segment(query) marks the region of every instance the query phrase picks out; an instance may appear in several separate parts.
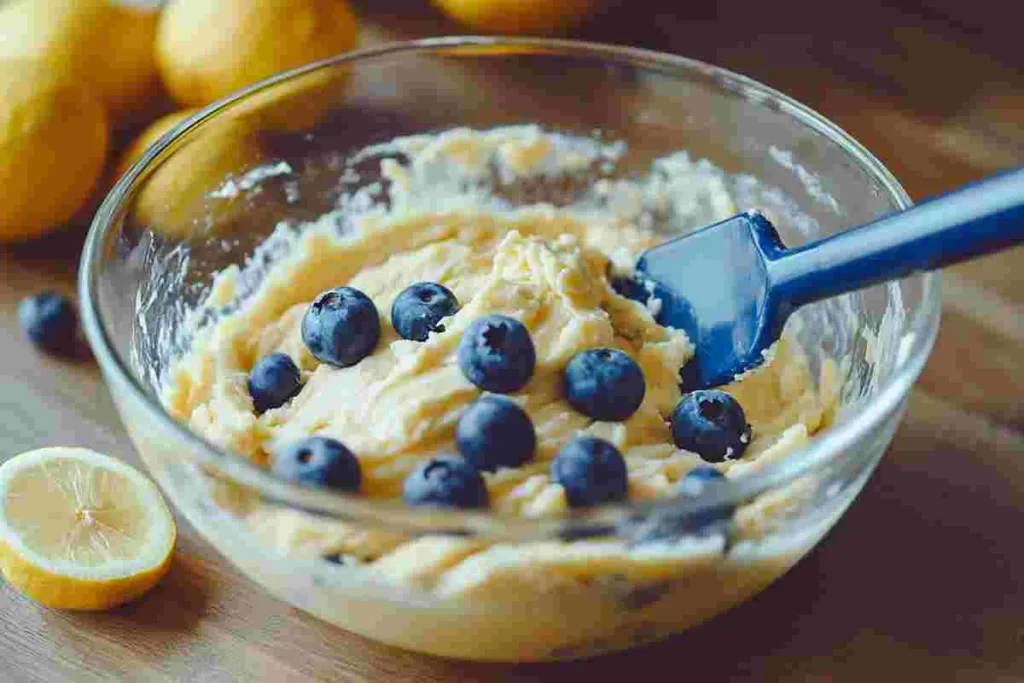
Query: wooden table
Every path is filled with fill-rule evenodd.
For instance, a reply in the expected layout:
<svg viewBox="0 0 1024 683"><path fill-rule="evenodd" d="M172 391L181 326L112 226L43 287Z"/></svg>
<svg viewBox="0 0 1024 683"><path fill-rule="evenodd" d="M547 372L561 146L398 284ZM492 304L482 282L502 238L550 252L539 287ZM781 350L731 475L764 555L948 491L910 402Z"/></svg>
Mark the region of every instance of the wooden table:
<svg viewBox="0 0 1024 683"><path fill-rule="evenodd" d="M0 590L0 679L7 681L430 681L522 681L621 680L666 670L673 680L917 680L1024 680L1024 403L1024 251L1017 250L954 269L945 281L945 316L939 341L889 453L857 503L825 542L790 573L754 600L679 638L619 655L573 664L515 667L447 662L379 646L293 610L241 576L183 522L175 565L163 584L137 603L103 614L68 614L42 609L4 585ZM696 56L750 74L803 100L840 123L882 158L916 198L944 190L1024 159L1024 69L1010 10L991 0L979 0L951 15L943 3L906 0L902 10L803 2L789 4L724 2L685 5L632 0L576 31L579 37L640 45ZM0 282L0 458L45 445L75 444L136 458L94 366L87 362L62 362L38 355L20 337L14 318L17 300L46 286L71 292L83 228L57 237L0 251L4 276ZM362 3L369 41L458 31L413 1L375 3ZM373 16L370 5L388 4L389 16Z"/></svg>

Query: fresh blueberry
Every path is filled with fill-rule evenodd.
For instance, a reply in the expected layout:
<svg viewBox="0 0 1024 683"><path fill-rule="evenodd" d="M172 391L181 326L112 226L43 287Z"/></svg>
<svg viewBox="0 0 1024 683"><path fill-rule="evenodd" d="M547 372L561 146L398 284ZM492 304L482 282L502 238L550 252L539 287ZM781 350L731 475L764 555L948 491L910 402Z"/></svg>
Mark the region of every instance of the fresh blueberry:
<svg viewBox="0 0 1024 683"><path fill-rule="evenodd" d="M552 479L563 486L568 504L572 507L588 506L625 500L627 493L627 467L621 453L611 444L601 439L588 436L578 436L562 448L552 463Z"/></svg>
<svg viewBox="0 0 1024 683"><path fill-rule="evenodd" d="M641 406L645 393L645 380L639 365L626 353L615 349L597 348L578 353L570 361L564 371L564 393L571 406L580 413L597 420L606 421L623 421L630 417Z"/></svg>
<svg viewBox="0 0 1024 683"><path fill-rule="evenodd" d="M622 277L614 276L610 278L610 283L614 291L621 296L642 303L646 303L647 299L650 298L650 294L641 283L631 277Z"/></svg>
<svg viewBox="0 0 1024 683"><path fill-rule="evenodd" d="M459 309L459 303L454 294L447 288L437 283L421 282L412 285L401 292L394 302L391 312L392 326L401 337L416 341L426 341L431 332L443 332L445 328L439 324L440 320L453 314Z"/></svg>
<svg viewBox="0 0 1024 683"><path fill-rule="evenodd" d="M330 553L323 556L323 559L328 562L334 564L344 566L346 563L344 556L340 553Z"/></svg>
<svg viewBox="0 0 1024 683"><path fill-rule="evenodd" d="M358 492L361 484L361 472L358 460L347 447L333 439L314 435L292 444L277 455L273 464L273 472L280 477L303 484L321 486L343 492Z"/></svg>
<svg viewBox="0 0 1024 683"><path fill-rule="evenodd" d="M23 299L18 308L18 320L20 326L31 342L46 351L53 353L69 353L74 349L78 323L76 311L69 299L58 293L48 291Z"/></svg>
<svg viewBox="0 0 1024 683"><path fill-rule="evenodd" d="M676 542L686 536L724 535L728 541L734 508L728 505L720 506L703 506L695 509L691 506L685 506L662 508L637 521L628 534L629 544L639 544L659 542ZM685 498L699 499L703 495L708 484L718 481L725 481L726 477L716 469L710 466L703 465L691 469L680 481L677 486L677 492Z"/></svg>
<svg viewBox="0 0 1024 683"><path fill-rule="evenodd" d="M248 382L248 389L257 413L261 414L266 411L283 405L297 394L302 387L300 370L288 355L283 353L273 353L258 360L252 369Z"/></svg>
<svg viewBox="0 0 1024 683"><path fill-rule="evenodd" d="M677 489L678 493L687 497L698 498L704 493L706 487L709 483L726 481L726 476L712 466L699 466L692 469L678 482ZM732 506L719 506L704 510L692 516L689 521L692 525L703 527L730 520L734 510Z"/></svg>
<svg viewBox="0 0 1024 683"><path fill-rule="evenodd" d="M378 313L373 303L362 291L349 287L339 287L321 293L312 303L304 316L302 324L302 339L313 355L323 363L339 367L348 367L356 364L372 352L380 338L380 322Z"/></svg>
<svg viewBox="0 0 1024 683"><path fill-rule="evenodd" d="M456 443L463 456L479 470L494 471L500 467L517 467L533 458L536 447L536 434L530 418L524 410L511 400L496 396L483 396L467 408L460 417L456 431Z"/></svg>
<svg viewBox="0 0 1024 683"><path fill-rule="evenodd" d="M696 453L709 463L740 458L751 440L751 428L738 401L726 392L712 389L694 391L684 396L671 415L671 431L676 445L680 448Z"/></svg>
<svg viewBox="0 0 1024 683"><path fill-rule="evenodd" d="M681 494L692 497L699 497L708 483L716 481L725 481L726 477L718 469L708 466L697 466L690 470L680 481L678 485L678 490Z"/></svg>
<svg viewBox="0 0 1024 683"><path fill-rule="evenodd" d="M484 481L476 468L468 461L456 456L441 455L423 464L405 480L403 488L403 500L407 505L464 508L482 508L488 506L488 492Z"/></svg>
<svg viewBox="0 0 1024 683"><path fill-rule="evenodd" d="M478 318L470 324L459 344L457 358L460 368L467 379L481 389L489 392L506 394L516 392L528 383L534 371L536 360L536 353L530 334L524 325L511 317L493 314Z"/></svg>

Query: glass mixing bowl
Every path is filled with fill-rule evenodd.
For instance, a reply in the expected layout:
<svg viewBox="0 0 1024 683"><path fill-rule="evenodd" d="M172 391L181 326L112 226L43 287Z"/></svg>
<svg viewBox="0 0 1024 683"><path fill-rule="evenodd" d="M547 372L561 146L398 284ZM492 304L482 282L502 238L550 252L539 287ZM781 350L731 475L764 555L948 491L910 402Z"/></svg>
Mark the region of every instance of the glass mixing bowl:
<svg viewBox="0 0 1024 683"><path fill-rule="evenodd" d="M427 40L356 52L279 75L194 114L159 140L117 184L96 215L82 259L81 290L85 328L124 423L144 462L185 517L248 576L302 609L364 636L414 650L461 658L525 661L571 658L609 652L677 633L747 598L776 579L820 540L858 494L890 441L936 335L941 307L937 277L917 276L802 309L797 339L812 359L835 358L842 369L842 405L833 422L805 448L742 477L708 488L702 497L606 507L565 519L523 519L485 513L430 511L296 486L196 435L165 412L159 397L168 362L189 348L188 317L206 299L214 274L233 264L247 264L234 296L203 308L210 322L256 290L275 250L256 250L283 220L294 225L340 208L339 230L356 189L381 180L356 162L355 152L399 135L534 123L560 133L625 144L614 167L589 168L582 176L541 178L500 187L511 204L562 203L599 178L623 178L645 172L655 158L680 149L721 169L738 209L763 208L774 218L787 244L793 247L911 204L908 196L882 164L838 127L795 101L745 77L692 60L634 49L561 41L464 37ZM378 569L374 561L340 562L304 547L295 536L304 525L325 525L367 538L400 538L414 564L432 562L414 539L489 547L507 560L502 580L473 595L454 594ZM727 505L756 513L756 524L705 527L692 522ZM666 565L641 531L669 526L676 559ZM551 554L574 559L569 569L533 564L528 558ZM696 226L654 223L668 233ZM289 524L260 527L270 515ZM626 565L587 557L625 557Z"/></svg>

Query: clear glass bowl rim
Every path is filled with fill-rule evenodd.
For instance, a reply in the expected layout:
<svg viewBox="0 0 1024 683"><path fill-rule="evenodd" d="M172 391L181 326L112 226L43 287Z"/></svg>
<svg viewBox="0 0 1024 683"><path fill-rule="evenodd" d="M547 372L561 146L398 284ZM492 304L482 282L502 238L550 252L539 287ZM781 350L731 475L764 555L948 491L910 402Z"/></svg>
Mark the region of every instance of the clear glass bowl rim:
<svg viewBox="0 0 1024 683"><path fill-rule="evenodd" d="M482 36L451 36L400 42L350 52L277 74L203 108L163 135L117 182L96 212L83 249L79 272L79 290L84 331L107 380L127 389L126 395L189 447L204 467L259 492L263 499L321 516L419 532L466 533L504 539L552 538L564 533L569 525L575 533L601 533L665 507L683 515L733 504L780 485L815 468L858 455L855 445L897 409L924 366L937 334L941 313L940 281L936 272L913 275L922 283L922 301L907 313L912 342L874 398L850 410L842 422L819 436L808 447L760 471L709 488L698 500L679 498L604 506L565 520L532 520L481 512L411 509L398 502L370 500L300 486L280 479L246 459L205 440L172 418L135 378L109 338L97 296L105 243L126 203L151 165L168 157L167 150L225 110L261 92L316 71L387 56L430 53L440 54L461 49L508 49L510 53L564 54L668 72L682 80L695 77L713 80L721 88L762 104L767 103L838 145L887 192L888 198L902 210L913 205L910 197L887 168L848 133L812 109L753 79L694 59L636 48L573 40Z"/></svg>

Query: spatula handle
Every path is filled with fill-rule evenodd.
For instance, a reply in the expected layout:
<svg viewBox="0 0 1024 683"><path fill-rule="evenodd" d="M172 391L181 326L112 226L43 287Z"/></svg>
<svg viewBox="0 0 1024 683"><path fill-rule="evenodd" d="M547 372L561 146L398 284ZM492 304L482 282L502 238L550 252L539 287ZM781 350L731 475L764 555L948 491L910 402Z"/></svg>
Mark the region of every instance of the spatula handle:
<svg viewBox="0 0 1024 683"><path fill-rule="evenodd" d="M774 290L795 307L883 282L898 279L919 271L932 270L1006 248L1024 241L1024 167L1002 173L865 225L795 249L769 253L767 266Z"/></svg>

